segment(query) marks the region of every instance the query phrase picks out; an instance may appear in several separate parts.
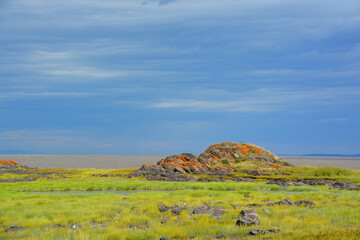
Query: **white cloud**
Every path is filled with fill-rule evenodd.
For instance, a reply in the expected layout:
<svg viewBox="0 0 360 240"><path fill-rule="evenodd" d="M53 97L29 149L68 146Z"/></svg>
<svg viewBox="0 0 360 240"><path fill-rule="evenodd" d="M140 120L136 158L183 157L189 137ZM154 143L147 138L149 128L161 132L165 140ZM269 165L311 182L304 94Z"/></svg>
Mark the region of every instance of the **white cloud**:
<svg viewBox="0 0 360 240"><path fill-rule="evenodd" d="M348 104L346 105L360 104L360 88L355 87L351 88L342 87L344 88L331 88L306 90L301 90L273 88L262 88L246 92L237 92L236 95L243 96L234 100L234 97L225 99L217 100L180 99L167 99L156 101L148 106L152 108L169 109L181 109L187 111L198 111L221 112L268 112L286 110L293 108L293 110L304 108L310 109L317 106L333 104L336 105ZM234 93L229 92L228 96L234 96Z"/></svg>

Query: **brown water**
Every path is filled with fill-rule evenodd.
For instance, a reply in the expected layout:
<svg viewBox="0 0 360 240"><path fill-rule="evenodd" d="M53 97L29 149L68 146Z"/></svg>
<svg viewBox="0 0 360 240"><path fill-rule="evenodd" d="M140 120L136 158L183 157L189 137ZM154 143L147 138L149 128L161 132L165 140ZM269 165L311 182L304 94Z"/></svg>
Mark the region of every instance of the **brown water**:
<svg viewBox="0 0 360 240"><path fill-rule="evenodd" d="M166 155L97 155L93 154L89 155L75 154L76 155L56 154L0 154L0 159L5 160L13 160L31 167L50 168L91 168L108 169L131 168L138 168L144 163L152 163L154 164L158 161L166 157ZM330 166L347 168L360 170L360 157L314 157L292 156L281 156L281 158L288 161L296 166L306 165L319 166Z"/></svg>

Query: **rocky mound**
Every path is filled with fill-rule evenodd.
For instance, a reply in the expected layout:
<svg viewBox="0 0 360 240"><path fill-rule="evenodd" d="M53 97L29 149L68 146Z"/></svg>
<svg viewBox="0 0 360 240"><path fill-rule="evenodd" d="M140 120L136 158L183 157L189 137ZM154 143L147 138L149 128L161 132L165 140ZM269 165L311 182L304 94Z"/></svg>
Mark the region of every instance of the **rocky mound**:
<svg viewBox="0 0 360 240"><path fill-rule="evenodd" d="M259 161L267 163L277 164L281 166L292 166L287 162L282 160L278 157L272 153L260 147L253 144L226 142L222 142L224 143L214 144L210 146L199 156L198 161L202 163L213 164L219 164L219 162L225 163L223 160L227 160L233 163L239 162L242 160L248 160Z"/></svg>
<svg viewBox="0 0 360 240"><path fill-rule="evenodd" d="M272 153L262 148L252 144L244 144L229 142L225 142L221 143L210 145L199 157L189 153L184 153L177 155L172 155L159 161L157 165L149 164L145 164L138 170L129 175L129 177L134 177L144 175L148 175L152 176L157 175L161 175L166 178L170 174L192 173L196 174L213 173L222 175L225 172L233 171L236 167L241 166L241 162L248 160L261 162L269 166L290 166L292 165L280 159Z"/></svg>

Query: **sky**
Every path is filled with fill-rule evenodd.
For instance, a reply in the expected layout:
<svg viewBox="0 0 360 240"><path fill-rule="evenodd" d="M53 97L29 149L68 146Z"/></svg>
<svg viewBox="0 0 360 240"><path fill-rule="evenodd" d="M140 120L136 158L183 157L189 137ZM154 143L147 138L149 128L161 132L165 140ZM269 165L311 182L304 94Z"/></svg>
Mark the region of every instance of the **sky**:
<svg viewBox="0 0 360 240"><path fill-rule="evenodd" d="M184 152L199 154L211 144L226 141L254 143L275 153L298 154L320 153L337 154L360 154L360 4L358 0L255 0L72 0L0 0L0 150L13 149L43 153L116 154L176 154Z"/></svg>

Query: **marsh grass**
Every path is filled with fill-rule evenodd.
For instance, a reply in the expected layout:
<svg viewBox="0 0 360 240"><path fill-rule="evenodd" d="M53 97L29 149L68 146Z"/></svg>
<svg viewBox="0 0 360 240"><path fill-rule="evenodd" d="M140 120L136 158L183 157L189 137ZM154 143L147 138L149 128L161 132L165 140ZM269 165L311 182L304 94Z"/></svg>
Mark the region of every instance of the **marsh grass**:
<svg viewBox="0 0 360 240"><path fill-rule="evenodd" d="M128 179L124 176L133 170L61 169L55 169L68 177L64 179L56 180L40 179L34 182L0 183L0 239L103 239L158 239L163 236L171 238L187 239L191 236L199 235L195 239L212 239L208 237L226 233L229 237L236 236L251 239L262 239L267 236L276 239L360 239L360 191L335 190L324 186L296 186L284 187L252 182L243 183L229 182L149 182L140 178ZM313 208L301 206L296 207L284 206L256 207L260 217L261 225L254 227L263 229L280 228L284 232L249 238L248 233L253 227L237 227L233 216L239 217L239 212L252 202L264 205L268 202L275 202L286 198L295 201L302 200L312 201L316 204ZM287 169L295 176L325 178L347 178L357 181L359 173L355 171L340 171L332 168L300 167ZM207 203L213 206L218 205L228 212L219 219L208 215L195 215L189 210L183 210L179 216L169 212L162 213L157 209L160 202L169 206L175 205L195 207ZM5 233L5 227L12 225L23 226L27 229L21 232ZM129 195L95 192L108 190L123 191L136 190L145 192L135 192ZM60 194L55 191L85 191L89 194ZM72 230L69 226L74 222L80 229ZM265 207L273 213L269 214L261 212ZM100 177L95 174L107 174L111 177ZM54 171L47 168L40 171ZM37 191L45 192L40 194L32 193ZM99 224L107 224L103 229ZM161 224L163 218L168 220ZM137 228L129 228L130 224Z"/></svg>

